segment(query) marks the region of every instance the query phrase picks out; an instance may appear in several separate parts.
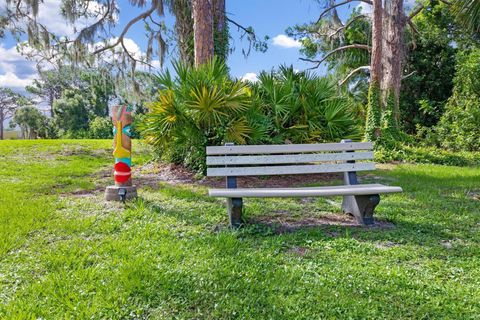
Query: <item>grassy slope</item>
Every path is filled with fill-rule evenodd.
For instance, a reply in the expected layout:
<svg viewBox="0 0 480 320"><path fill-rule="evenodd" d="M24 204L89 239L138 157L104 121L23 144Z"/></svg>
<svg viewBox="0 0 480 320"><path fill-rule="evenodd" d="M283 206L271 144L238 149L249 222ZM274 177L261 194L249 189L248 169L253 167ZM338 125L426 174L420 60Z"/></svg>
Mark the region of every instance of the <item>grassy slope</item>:
<svg viewBox="0 0 480 320"><path fill-rule="evenodd" d="M381 179L387 183L402 186L406 193L385 197L379 206L377 216L392 221L397 227L387 230L326 226L277 235L270 228L253 225L238 231L214 231L217 225L225 222L226 216L222 201L205 196L206 190L200 187L163 185L160 190L140 189L140 199L124 208L121 204L104 203L100 192L95 196L72 195L74 191L97 188L105 184L94 173L110 166L109 141L0 141L0 275L0 318L133 318L137 317L176 318L305 319L328 318L439 318L474 319L480 316L480 204L468 193L479 192L480 170L476 168L463 168L428 165L404 165L380 172ZM262 215L286 209L296 216L305 213L314 216L339 209L321 198L306 204L294 199L246 200L247 216ZM145 161L144 155L137 162Z"/></svg>

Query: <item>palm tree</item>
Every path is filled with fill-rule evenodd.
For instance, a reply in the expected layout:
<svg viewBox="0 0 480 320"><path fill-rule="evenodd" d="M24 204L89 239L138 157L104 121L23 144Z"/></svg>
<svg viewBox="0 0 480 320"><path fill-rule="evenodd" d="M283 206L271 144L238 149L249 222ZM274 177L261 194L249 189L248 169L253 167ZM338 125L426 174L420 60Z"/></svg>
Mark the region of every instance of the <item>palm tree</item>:
<svg viewBox="0 0 480 320"><path fill-rule="evenodd" d="M476 33L480 33L480 0L454 0L453 5L454 11L458 21L466 28Z"/></svg>

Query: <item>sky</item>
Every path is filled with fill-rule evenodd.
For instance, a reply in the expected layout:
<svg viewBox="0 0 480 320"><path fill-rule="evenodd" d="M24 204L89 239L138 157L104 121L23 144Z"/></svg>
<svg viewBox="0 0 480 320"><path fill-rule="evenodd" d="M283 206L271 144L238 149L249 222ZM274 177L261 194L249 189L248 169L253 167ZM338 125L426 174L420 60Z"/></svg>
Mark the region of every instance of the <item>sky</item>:
<svg viewBox="0 0 480 320"><path fill-rule="evenodd" d="M320 0L226 0L226 9L228 17L244 26L252 26L259 37L269 36L268 49L265 53L253 51L246 58L242 53L242 48L248 49L248 41L239 39L242 32L230 23L231 45L236 49L228 58L228 64L232 76L245 79L254 80L260 71L275 68L282 64L291 65L296 69L301 70L309 68L311 64L299 60L300 54L300 43L285 35L285 30L291 26L316 20L326 3ZM37 77L34 61L28 61L17 52L15 39L8 36L0 41L0 86L10 87L20 92ZM66 24L59 13L61 0L44 0L44 3L40 6L38 20L58 34L72 36L74 32L73 26ZM139 23L130 29L126 36L127 45L130 51L139 54L145 52L147 44L143 24ZM120 7L119 19L114 31L118 34L131 19L142 12L142 8L133 8L129 5L128 0L118 0ZM361 2L353 2L339 8L339 14L342 19L346 18L353 7L362 6ZM167 26L173 27L174 17L167 13L164 17L158 17L158 20L164 20ZM171 66L170 60L175 57L171 47L165 64L167 68ZM87 25L93 21L80 21L78 26ZM5 0L0 0L0 13L5 4ZM157 62L156 72L161 71ZM324 68L317 71L324 73Z"/></svg>

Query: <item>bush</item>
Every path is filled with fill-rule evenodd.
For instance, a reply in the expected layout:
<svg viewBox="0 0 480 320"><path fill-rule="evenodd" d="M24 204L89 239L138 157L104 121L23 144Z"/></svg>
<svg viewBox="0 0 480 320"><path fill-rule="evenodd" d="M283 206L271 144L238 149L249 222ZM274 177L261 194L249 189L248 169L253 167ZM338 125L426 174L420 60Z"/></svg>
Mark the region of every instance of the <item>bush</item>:
<svg viewBox="0 0 480 320"><path fill-rule="evenodd" d="M263 117L257 120L257 126L259 122L268 133L268 138L264 143L283 143L288 142L295 143L338 142L342 139L349 138L356 140L360 139L361 133L358 120L353 111L355 107L348 99L337 92L335 82L328 78L315 76L307 72L297 72L291 67L281 66L277 72L262 72L259 76L259 80L254 86L255 97L258 101L258 108Z"/></svg>
<svg viewBox="0 0 480 320"><path fill-rule="evenodd" d="M177 75L174 79L168 70L156 78L160 88L158 100L148 104L150 112L145 115L143 123L139 127L141 133L147 142L153 145L161 157L166 161L183 164L198 172L203 172L205 168L205 145L220 145L225 141L230 141L239 144L246 144L251 137L254 129L247 122L246 115L252 107L251 98L251 91L247 84L229 79L227 66L215 59L214 61L196 68L178 63L173 65Z"/></svg>
<svg viewBox="0 0 480 320"><path fill-rule="evenodd" d="M90 123L88 133L89 138L98 139L109 139L113 138L113 132L112 130L113 126L112 121L110 118L104 117L95 117Z"/></svg>
<svg viewBox="0 0 480 320"><path fill-rule="evenodd" d="M399 144L397 147L393 148L377 147L375 151L375 161L385 163L387 162L398 161L410 163L420 163L435 164L457 166L480 166L480 152L456 152L434 147L419 147Z"/></svg>
<svg viewBox="0 0 480 320"><path fill-rule="evenodd" d="M439 124L434 130L438 136L441 146L453 150L480 151L480 76L480 49L476 49L469 53L460 55L457 65L457 70L454 82L454 88L453 95L449 98L444 115L442 117Z"/></svg>
<svg viewBox="0 0 480 320"><path fill-rule="evenodd" d="M146 141L155 146L160 157L167 161L182 164L198 172L205 172L205 146L210 145L221 145L227 142L243 144L300 143L338 141L343 138L360 138L360 130L354 115L350 111L350 105L347 99L338 96L333 82L328 79L316 77L302 72L296 73L293 68L281 67L278 72L262 73L258 84L252 84L230 79L226 65L214 59L212 63L195 68L177 63L174 67L177 75L174 79L168 71L158 76L157 81L160 87L159 98L148 105L150 112L145 115L140 130Z"/></svg>

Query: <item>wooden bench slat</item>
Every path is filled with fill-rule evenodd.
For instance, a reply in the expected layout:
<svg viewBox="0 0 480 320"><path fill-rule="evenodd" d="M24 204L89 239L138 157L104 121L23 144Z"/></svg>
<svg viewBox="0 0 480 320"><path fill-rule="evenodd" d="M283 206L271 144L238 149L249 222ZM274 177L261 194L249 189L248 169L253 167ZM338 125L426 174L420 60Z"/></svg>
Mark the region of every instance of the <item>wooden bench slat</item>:
<svg viewBox="0 0 480 320"><path fill-rule="evenodd" d="M206 155L221 155L244 154L279 154L290 153L313 152L338 151L363 150L370 150L374 147L371 142L351 142L347 143L335 143L313 144L298 144L266 145L249 145L227 146L208 146L206 149Z"/></svg>
<svg viewBox="0 0 480 320"><path fill-rule="evenodd" d="M334 153L306 154L269 155L249 156L207 156L207 165L235 165L258 164L281 164L304 163L314 162L333 161L362 160L370 160L374 158L373 152L368 151L366 152Z"/></svg>
<svg viewBox="0 0 480 320"><path fill-rule="evenodd" d="M376 194L395 193L401 192L403 191L401 187L386 186L377 184L370 185L368 184L363 184L359 185L339 186L318 187L300 188L249 188L227 189L209 189L209 195L215 197L237 198L250 197L255 197L259 198L268 197L305 197L328 196L366 195Z"/></svg>
<svg viewBox="0 0 480 320"><path fill-rule="evenodd" d="M245 176L268 175L278 175L301 174L324 173L344 172L357 171L375 170L375 163L371 162L366 163L353 163L331 164L307 165L274 166L237 167L211 168L207 168L207 176Z"/></svg>

